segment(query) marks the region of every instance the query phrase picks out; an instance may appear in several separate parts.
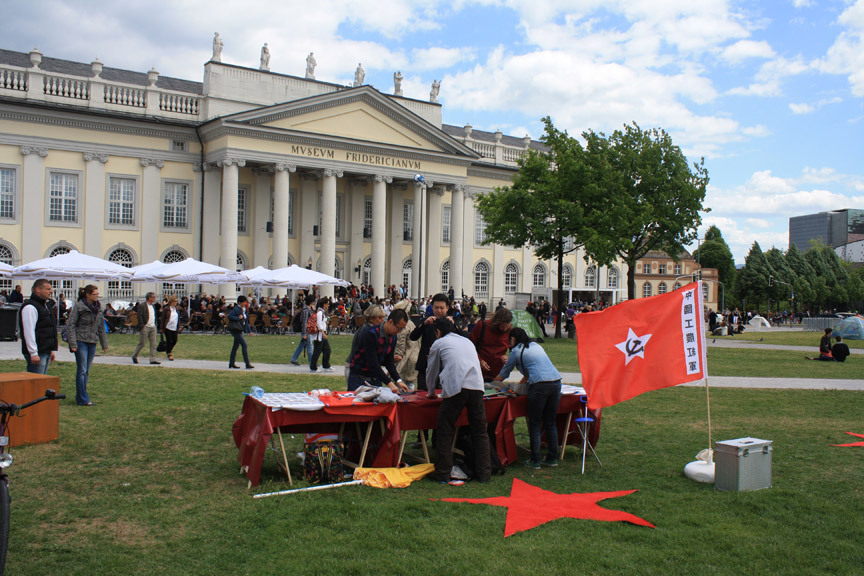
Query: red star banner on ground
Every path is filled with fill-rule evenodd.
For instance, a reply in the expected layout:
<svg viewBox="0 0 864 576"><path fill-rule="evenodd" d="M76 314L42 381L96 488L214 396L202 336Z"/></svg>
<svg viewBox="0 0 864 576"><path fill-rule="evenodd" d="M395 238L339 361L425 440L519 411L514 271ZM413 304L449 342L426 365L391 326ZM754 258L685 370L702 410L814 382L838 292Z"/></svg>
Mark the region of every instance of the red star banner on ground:
<svg viewBox="0 0 864 576"><path fill-rule="evenodd" d="M853 442L855 443L841 444L831 444L831 446L846 447L864 447L864 442ZM864 438L864 434L858 434L850 432L846 432L846 434L851 435L857 437Z"/></svg>
<svg viewBox="0 0 864 576"><path fill-rule="evenodd" d="M705 349L701 282L695 282L667 294L627 301L598 312L584 313L573 316L577 334L579 364L583 379L582 383L588 395L588 408L595 409L613 405L648 391L704 379L707 374Z"/></svg>
<svg viewBox="0 0 864 576"><path fill-rule="evenodd" d="M602 500L629 495L637 491L633 490L607 492L560 494L538 488L514 477L510 496L474 499L456 498L445 498L440 501L473 503L504 507L508 509L504 536L508 537L521 531L529 530L548 522L561 518L571 518L604 521L622 521L654 528L654 525L630 513L603 508L596 503Z"/></svg>

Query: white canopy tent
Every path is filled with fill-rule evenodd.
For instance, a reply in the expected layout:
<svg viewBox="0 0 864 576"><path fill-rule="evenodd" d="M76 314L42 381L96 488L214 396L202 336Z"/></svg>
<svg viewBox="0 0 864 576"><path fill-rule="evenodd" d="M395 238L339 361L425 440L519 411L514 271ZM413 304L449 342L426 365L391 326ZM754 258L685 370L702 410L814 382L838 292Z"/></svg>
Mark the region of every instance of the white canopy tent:
<svg viewBox="0 0 864 576"><path fill-rule="evenodd" d="M9 276L14 268L11 265L1 262L0 263L0 276Z"/></svg>
<svg viewBox="0 0 864 576"><path fill-rule="evenodd" d="M199 261L191 257L185 260L168 264L155 262L137 267L130 278L134 282L161 282L179 284L236 284L248 280L243 274L215 265Z"/></svg>
<svg viewBox="0 0 864 576"><path fill-rule="evenodd" d="M243 272L247 279L240 285L249 286L268 287L289 289L306 288L315 285L347 286L350 282L312 270L300 267L295 264L287 267L274 270L266 270L261 267Z"/></svg>
<svg viewBox="0 0 864 576"><path fill-rule="evenodd" d="M118 264L72 250L67 253L34 261L14 268L11 272L11 277L36 279L40 278L57 279L119 280L129 280L131 274L130 269Z"/></svg>

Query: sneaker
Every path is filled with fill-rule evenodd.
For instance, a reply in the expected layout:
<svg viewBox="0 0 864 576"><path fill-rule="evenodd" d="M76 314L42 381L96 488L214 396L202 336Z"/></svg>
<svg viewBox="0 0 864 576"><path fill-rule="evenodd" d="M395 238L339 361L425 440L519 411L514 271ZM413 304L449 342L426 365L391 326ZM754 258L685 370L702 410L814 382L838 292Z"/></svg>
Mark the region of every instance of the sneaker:
<svg viewBox="0 0 864 576"><path fill-rule="evenodd" d="M524 467L532 469L537 470L541 469L541 466L539 462L535 462L530 459L529 459L524 462Z"/></svg>
<svg viewBox="0 0 864 576"><path fill-rule="evenodd" d="M310 367L310 373L318 373L319 371L319 369L311 369Z"/></svg>
<svg viewBox="0 0 864 576"><path fill-rule="evenodd" d="M322 368L321 371L324 372L335 372L334 368L330 367L326 367L328 368Z"/></svg>
<svg viewBox="0 0 864 576"><path fill-rule="evenodd" d="M559 464L557 459L547 459L542 462L543 467L544 466L551 467L557 467Z"/></svg>
<svg viewBox="0 0 864 576"><path fill-rule="evenodd" d="M132 356L131 359L133 363L137 365L138 363L138 358L136 356Z"/></svg>
<svg viewBox="0 0 864 576"><path fill-rule="evenodd" d="M297 366L300 366L300 363L297 361L292 360L291 359L290 364Z"/></svg>

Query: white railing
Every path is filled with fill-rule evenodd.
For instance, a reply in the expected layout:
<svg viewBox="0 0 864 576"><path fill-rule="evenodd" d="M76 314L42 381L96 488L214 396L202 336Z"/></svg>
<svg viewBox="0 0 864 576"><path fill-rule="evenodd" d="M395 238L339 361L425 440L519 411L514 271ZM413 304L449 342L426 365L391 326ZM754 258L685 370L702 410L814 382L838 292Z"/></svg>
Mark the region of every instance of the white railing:
<svg viewBox="0 0 864 576"><path fill-rule="evenodd" d="M183 94L163 92L159 94L159 110L183 114L197 115L199 111L199 98L195 96L191 96L187 94Z"/></svg>
<svg viewBox="0 0 864 576"><path fill-rule="evenodd" d="M524 154L525 150L524 148L519 148L503 147L503 160L506 162L515 162Z"/></svg>
<svg viewBox="0 0 864 576"><path fill-rule="evenodd" d="M19 91L27 91L27 74L23 71L4 69L0 69L0 88Z"/></svg>
<svg viewBox="0 0 864 576"><path fill-rule="evenodd" d="M146 97L144 89L133 88L128 86L112 85L106 84L104 88L104 102L108 104L112 104L142 108L146 107Z"/></svg>
<svg viewBox="0 0 864 576"><path fill-rule="evenodd" d="M45 95L62 97L83 100L89 100L90 94L89 85L89 81L67 77L49 76L45 75L43 79L43 92Z"/></svg>
<svg viewBox="0 0 864 576"><path fill-rule="evenodd" d="M471 142L469 145L472 149L479 153L482 157L495 159L495 149L494 145L489 144L485 144L477 142Z"/></svg>

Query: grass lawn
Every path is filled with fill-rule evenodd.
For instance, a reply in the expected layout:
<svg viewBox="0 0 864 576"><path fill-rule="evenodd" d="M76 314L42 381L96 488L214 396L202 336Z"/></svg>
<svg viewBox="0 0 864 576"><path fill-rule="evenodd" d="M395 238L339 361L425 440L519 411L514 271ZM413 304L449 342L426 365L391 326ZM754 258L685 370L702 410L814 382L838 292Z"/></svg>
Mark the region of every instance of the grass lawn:
<svg viewBox="0 0 864 576"><path fill-rule="evenodd" d="M721 340L756 342L763 344L806 346L818 350L820 339L824 332L785 331L783 332L763 332L746 330L744 333L733 336L708 336L709 338ZM864 341L860 340L843 340L851 348L864 349Z"/></svg>
<svg viewBox="0 0 864 576"><path fill-rule="evenodd" d="M709 374L716 376L862 379L864 374L857 357L852 357L844 363L827 363L805 360L803 353L794 351L708 347ZM224 360L226 364L233 341L232 337L224 335L181 334L175 353L176 358L211 360ZM248 338L250 358L253 364L258 362L287 364L298 342L297 336L256 335ZM579 372L576 344L574 340L549 338L543 344L554 365L562 372ZM109 336L109 355L131 356L138 342L138 335L113 335ZM332 350L331 361L334 367L342 366L350 350L352 335L333 335L330 339ZM142 358L146 358L147 348Z"/></svg>
<svg viewBox="0 0 864 576"><path fill-rule="evenodd" d="M585 476L579 475L577 450L571 449L562 467L534 472L515 465L486 485L468 483L459 489L421 480L405 490L380 490L358 486L253 501L252 494L288 489L271 453L265 459L261 486L248 491L239 470L230 429L242 406L242 393L254 384L273 391L298 391L314 386L312 376L149 369L93 365L91 380L92 409L76 407L70 398L60 404L60 441L13 449L15 463L11 469L13 507L8 573L49 575L92 574L401 574L412 575L517 574L800 574L860 574L864 562L861 477L864 472L864 449L827 446L856 440L843 431L864 432L864 394L852 392L715 389L711 397L715 441L750 436L773 440L773 488L754 492L724 493L686 479L681 470L707 442L704 391L677 387L653 392L605 410L599 452L604 468L589 462ZM433 501L443 497L483 498L508 494L513 477L558 493L639 490L630 496L604 501L604 507L628 511L657 525L656 530L627 524L561 519L504 539L505 508ZM66 393L73 391L74 365L60 363L51 367ZM0 362L0 370L20 371L20 362ZM528 445L524 424L519 424L516 441ZM300 438L294 438L288 449L300 451Z"/></svg>

